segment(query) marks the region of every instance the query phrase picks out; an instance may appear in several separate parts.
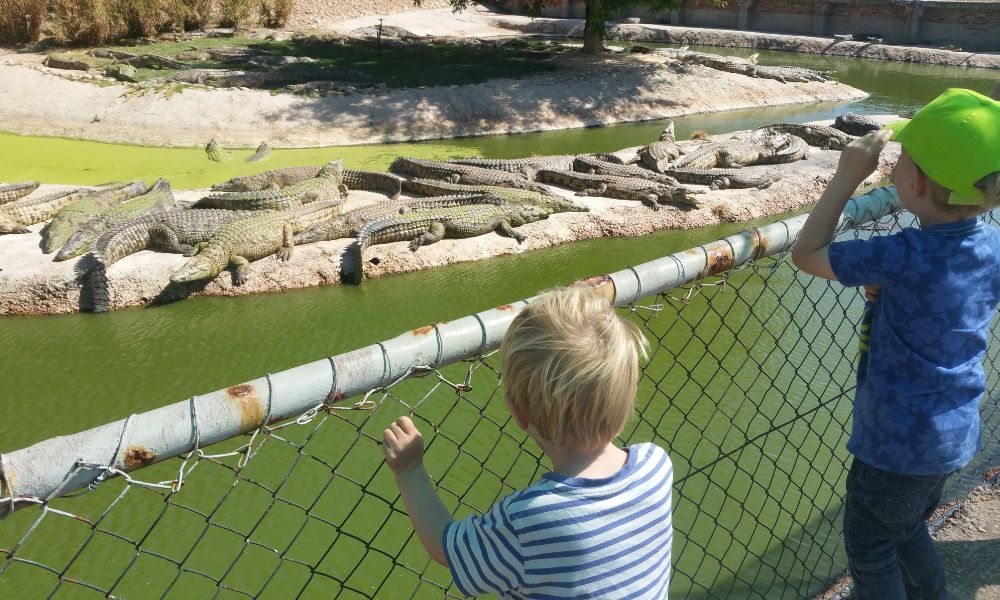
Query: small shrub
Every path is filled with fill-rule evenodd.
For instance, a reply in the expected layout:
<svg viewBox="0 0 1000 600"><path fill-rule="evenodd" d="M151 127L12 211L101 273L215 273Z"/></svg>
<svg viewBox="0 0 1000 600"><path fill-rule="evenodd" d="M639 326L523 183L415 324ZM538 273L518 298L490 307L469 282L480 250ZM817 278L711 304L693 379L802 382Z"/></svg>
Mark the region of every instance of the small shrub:
<svg viewBox="0 0 1000 600"><path fill-rule="evenodd" d="M48 0L0 0L0 44L9 44L33 42L38 40L42 22L46 15Z"/></svg>
<svg viewBox="0 0 1000 600"><path fill-rule="evenodd" d="M167 16L163 9L164 0L108 0L112 21L117 22L127 37L154 37L167 21Z"/></svg>
<svg viewBox="0 0 1000 600"><path fill-rule="evenodd" d="M250 25L258 23L260 15L259 0L219 0L219 13L220 17L219 24L222 26L234 26Z"/></svg>
<svg viewBox="0 0 1000 600"><path fill-rule="evenodd" d="M261 0L260 6L262 22L266 27L277 28L285 27L290 17L294 7L294 0Z"/></svg>
<svg viewBox="0 0 1000 600"><path fill-rule="evenodd" d="M108 11L106 0L55 0L52 10L55 36L65 42L86 45L102 45L114 34L112 21Z"/></svg>
<svg viewBox="0 0 1000 600"><path fill-rule="evenodd" d="M213 9L214 0L180 0L187 8L187 16L184 23L186 29L202 29L212 21Z"/></svg>

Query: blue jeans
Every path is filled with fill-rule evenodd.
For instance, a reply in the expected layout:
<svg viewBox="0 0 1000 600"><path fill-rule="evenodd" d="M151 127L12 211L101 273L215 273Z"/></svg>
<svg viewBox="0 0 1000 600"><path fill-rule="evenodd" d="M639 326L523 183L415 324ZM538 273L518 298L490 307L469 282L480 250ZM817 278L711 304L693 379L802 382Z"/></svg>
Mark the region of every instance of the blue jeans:
<svg viewBox="0 0 1000 600"><path fill-rule="evenodd" d="M926 527L926 521L939 504L944 485L950 474L934 476L914 476L892 473L877 469L855 458L848 474L845 500L844 533L849 569L854 581L853 599L858 600L935 600L947 598L943 565Z"/></svg>

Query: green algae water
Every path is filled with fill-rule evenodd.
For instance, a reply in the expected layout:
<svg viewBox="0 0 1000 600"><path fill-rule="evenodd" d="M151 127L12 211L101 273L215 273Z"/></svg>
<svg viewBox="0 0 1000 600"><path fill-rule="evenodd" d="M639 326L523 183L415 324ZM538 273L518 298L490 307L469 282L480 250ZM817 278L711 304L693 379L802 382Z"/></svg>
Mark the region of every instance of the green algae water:
<svg viewBox="0 0 1000 600"><path fill-rule="evenodd" d="M803 597L816 592L844 566L838 524L853 371L854 324L861 304L851 289L835 294L784 266L772 271L734 273L729 289L707 288L689 305L668 302L656 318L640 307L635 314L658 349L639 390L639 414L623 435L627 441L669 440L679 488L675 509L676 526L674 587L682 597ZM194 298L168 305L117 311L111 314L0 318L0 336L4 349L0 449L10 451L52 436L73 433L199 394L373 343L430 322L447 321L595 274L606 273L723 237L754 224L745 223L692 230L659 232L642 238L590 240L514 256L374 279L362 287L338 286L235 298ZM202 461L169 511L159 496L134 486L100 525L101 530L144 542L144 553L113 535L100 535L79 558L73 554L93 531L85 524L49 516L18 553L123 597L246 597L217 587L254 592L266 585L263 597L442 597L443 590L392 564L395 560L421 569L426 562L403 513L370 496L359 509L362 488L377 498L396 498L373 437L405 407L389 402L374 413L335 414L314 437L308 427L281 430L288 443L274 441L246 465L238 492L230 496L235 460ZM612 150L656 139L662 122L601 128L424 143L274 151L270 161L246 166L241 151L227 164L208 162L202 148L152 148L0 134L0 181L35 179L53 183L91 183L163 176L179 189L205 186L231 176L342 157L350 168L384 169L397 154L441 158L468 155L502 157ZM508 422L493 394L497 377L479 374L465 402L440 392L419 407L439 428L421 425L428 437L428 469L441 483L448 506L461 516L538 477L537 453ZM997 78L984 71L762 52L760 62L833 69L840 80L873 93L858 104L780 107L677 119L679 138L697 128L716 133L783 120L810 121L848 110L879 114L915 108L951 85L990 92ZM3 597L99 597L93 590L64 583L38 568L15 563L0 580ZM96 520L123 487L113 480L88 496L53 503ZM12 548L38 515L30 508L0 524L0 548ZM144 482L176 478L176 461L136 473ZM415 380L393 394L404 401L417 402L429 385ZM448 574L435 566L424 577L447 586ZM855 317L834 324L823 317L844 310ZM482 420L500 424L503 436L477 426ZM460 381L467 365L445 370L451 380ZM226 451L246 442L236 438L218 446ZM292 566L275 567L275 548ZM756 442L736 451L743 438ZM315 573L293 561L316 565ZM752 51L712 50L745 55Z"/></svg>

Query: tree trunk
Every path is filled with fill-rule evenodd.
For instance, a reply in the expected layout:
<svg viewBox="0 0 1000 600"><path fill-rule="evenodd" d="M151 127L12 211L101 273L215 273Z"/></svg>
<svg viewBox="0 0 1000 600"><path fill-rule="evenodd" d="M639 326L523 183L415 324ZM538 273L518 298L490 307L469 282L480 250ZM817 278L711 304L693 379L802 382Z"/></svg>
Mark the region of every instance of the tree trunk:
<svg viewBox="0 0 1000 600"><path fill-rule="evenodd" d="M583 52L590 54L596 54L601 52L603 48L603 40L605 33L605 13L603 3L604 0L586 0L586 7Z"/></svg>

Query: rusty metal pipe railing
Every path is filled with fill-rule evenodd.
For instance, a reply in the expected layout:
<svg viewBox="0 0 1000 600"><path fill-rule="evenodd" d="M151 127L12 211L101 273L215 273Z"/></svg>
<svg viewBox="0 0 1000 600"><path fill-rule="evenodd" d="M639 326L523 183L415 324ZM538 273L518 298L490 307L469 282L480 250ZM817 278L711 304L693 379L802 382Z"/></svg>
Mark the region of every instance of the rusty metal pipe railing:
<svg viewBox="0 0 1000 600"><path fill-rule="evenodd" d="M107 477L130 472L299 415L320 405L339 402L387 385L411 373L418 366L441 367L497 348L517 309L530 302L531 298L445 323L434 324L364 348L300 366L71 435L52 438L9 454L0 454L0 519L19 508L44 502L94 484ZM581 283L599 288L618 307L789 249L806 219L803 215L751 230ZM848 202L839 229L877 219L900 208L894 188L880 188Z"/></svg>

